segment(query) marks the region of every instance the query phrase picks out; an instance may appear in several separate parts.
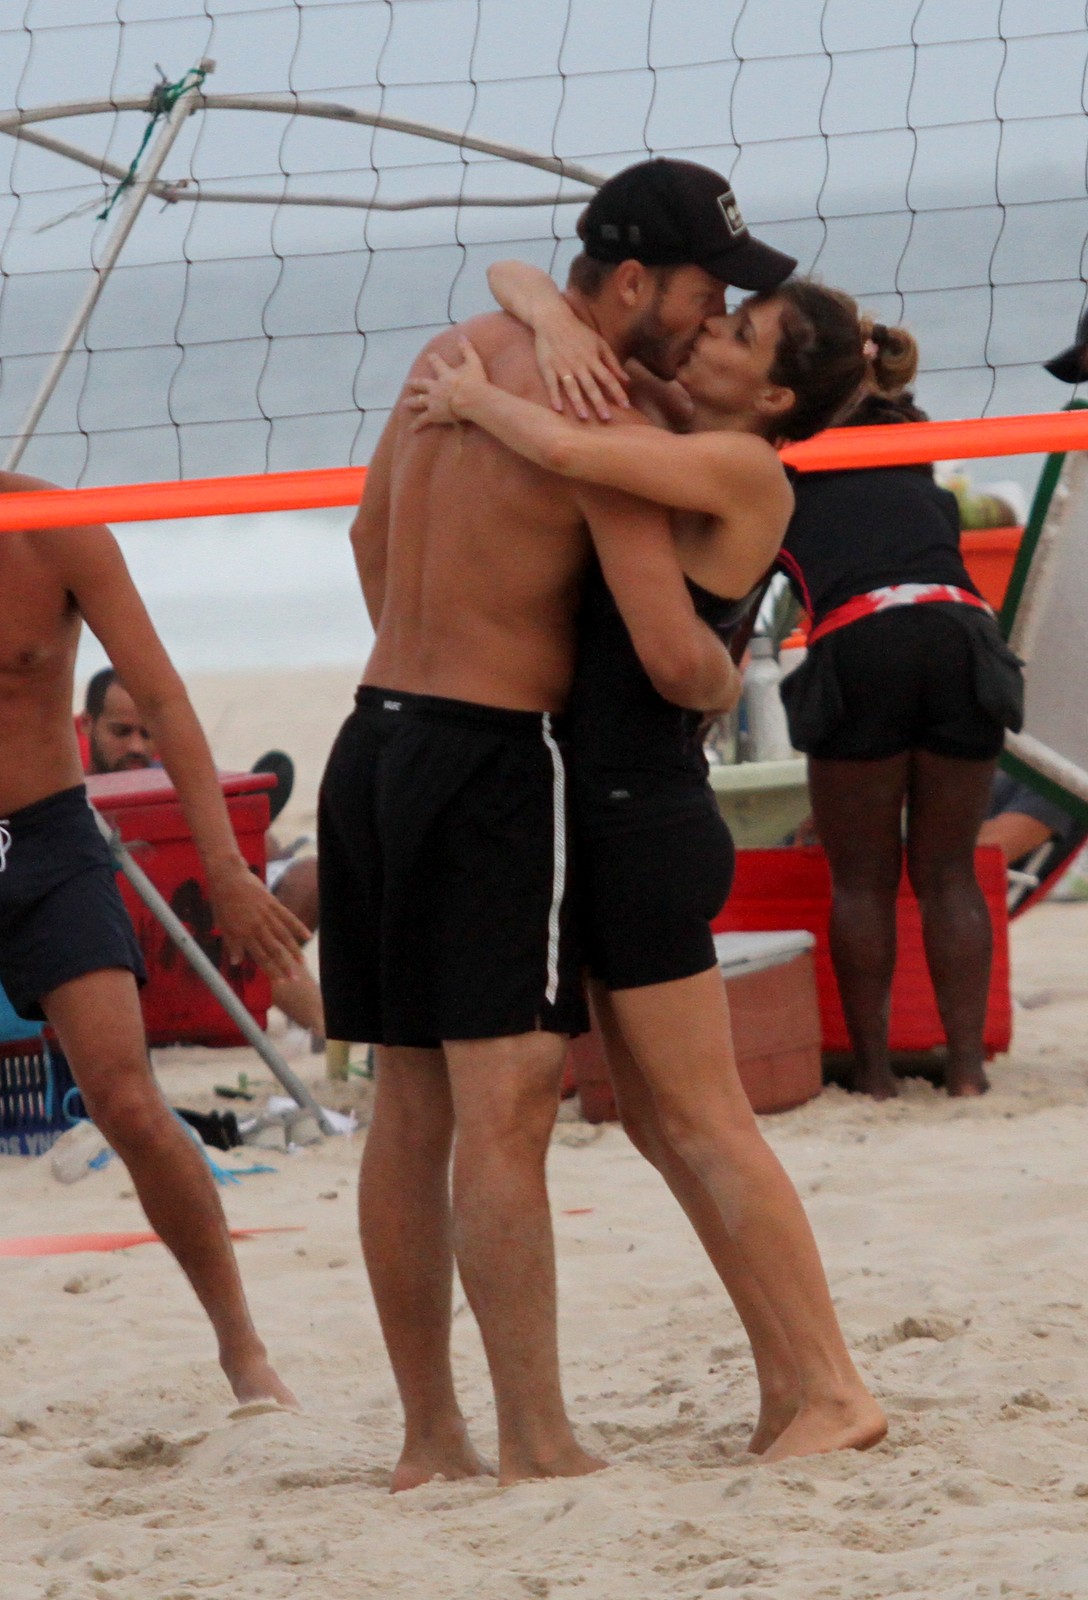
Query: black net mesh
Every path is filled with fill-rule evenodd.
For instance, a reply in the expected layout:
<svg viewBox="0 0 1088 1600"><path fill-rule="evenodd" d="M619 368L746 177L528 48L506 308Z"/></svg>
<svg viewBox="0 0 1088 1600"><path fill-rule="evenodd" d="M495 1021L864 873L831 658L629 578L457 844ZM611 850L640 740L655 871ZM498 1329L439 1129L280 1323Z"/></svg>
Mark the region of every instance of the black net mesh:
<svg viewBox="0 0 1088 1600"><path fill-rule="evenodd" d="M97 100L105 110L29 125L125 171L141 143L149 115L116 104L148 94L161 70L173 83L205 56L217 63L204 88L210 96L274 96L293 104L328 101L576 162L603 175L651 152L692 156L730 174L751 227L887 320L907 322L923 348L919 400L936 418L1055 409L1070 395L1040 364L1071 340L1083 302L1088 206L1085 80L1088 34L1083 0L542 0L0 0L0 105L18 112ZM208 108L190 115L162 170L184 199L148 199L20 465L64 483L102 483L365 463L413 353L436 327L486 307L486 264L514 253L563 274L579 207L557 199L590 191L555 174L415 134L270 111ZM113 231L124 199L99 221L118 178L9 135L0 140L0 452L6 455ZM294 205L300 197L327 197L356 204ZM224 205L207 197L227 191L252 197ZM512 197L541 205L478 204Z"/></svg>

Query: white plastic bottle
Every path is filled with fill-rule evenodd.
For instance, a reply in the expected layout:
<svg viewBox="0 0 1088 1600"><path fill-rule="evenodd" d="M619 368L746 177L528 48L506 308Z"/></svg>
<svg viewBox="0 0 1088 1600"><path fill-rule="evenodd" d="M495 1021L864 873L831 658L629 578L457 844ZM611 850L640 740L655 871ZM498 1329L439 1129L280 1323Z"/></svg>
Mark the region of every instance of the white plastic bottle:
<svg viewBox="0 0 1088 1600"><path fill-rule="evenodd" d="M788 760L796 754L790 743L785 711L779 692L781 675L773 640L763 635L752 638L749 648L749 661L744 675L743 704L747 722L749 758L754 761Z"/></svg>

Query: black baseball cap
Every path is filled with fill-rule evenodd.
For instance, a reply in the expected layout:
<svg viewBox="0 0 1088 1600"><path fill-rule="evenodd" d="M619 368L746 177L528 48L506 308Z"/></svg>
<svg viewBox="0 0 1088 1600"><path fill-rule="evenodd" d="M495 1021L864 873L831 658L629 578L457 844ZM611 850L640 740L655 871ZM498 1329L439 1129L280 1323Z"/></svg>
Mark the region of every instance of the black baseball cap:
<svg viewBox="0 0 1088 1600"><path fill-rule="evenodd" d="M1058 379L1070 384L1076 384L1088 378L1088 309L1081 316L1077 330L1076 343L1065 350L1044 364L1045 369Z"/></svg>
<svg viewBox="0 0 1088 1600"><path fill-rule="evenodd" d="M657 158L628 167L605 182L589 203L577 226L587 257L616 265L631 258L649 266L696 265L729 285L752 290L773 290L796 269L797 260L751 237L729 182L720 174L696 163L670 158Z"/></svg>

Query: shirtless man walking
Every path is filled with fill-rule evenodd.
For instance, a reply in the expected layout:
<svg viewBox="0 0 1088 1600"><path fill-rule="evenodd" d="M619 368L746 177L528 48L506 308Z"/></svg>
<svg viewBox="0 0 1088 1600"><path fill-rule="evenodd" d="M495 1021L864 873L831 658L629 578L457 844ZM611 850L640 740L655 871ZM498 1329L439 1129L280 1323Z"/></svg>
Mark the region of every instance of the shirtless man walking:
<svg viewBox="0 0 1088 1600"><path fill-rule="evenodd" d="M405 1440L392 1488L482 1471L455 1397L449 1350L453 1257L482 1334L497 1402L500 1481L591 1472L603 1464L577 1445L563 1404L557 1352L555 1258L543 1165L558 1099L566 1036L586 1026L567 897L561 714L572 677L575 603L591 542L653 686L674 702L709 712L733 705L740 683L723 645L695 615L662 511L626 496L546 474L475 428L417 431L402 395L378 444L351 537L376 641L355 706L334 747L323 783L319 821L322 921L322 981L329 1035L377 1045L378 1089L359 1182L363 1251L405 1413ZM719 199L732 196L723 178L689 193L670 163L652 163L671 230L671 253L645 265L637 239L616 231L613 179L586 213L612 232L592 235L603 269L592 320L620 357L633 355L670 377L708 316L723 309L723 277L693 263L732 235ZM505 315L488 315L437 337L419 356L409 376L429 372L428 352L454 356L459 332L468 333L498 385L546 404L528 330ZM794 263L743 236L769 284L779 282ZM579 294L573 303L590 322L590 301Z"/></svg>
<svg viewBox="0 0 1088 1600"><path fill-rule="evenodd" d="M82 620L94 631L127 685L180 799L206 873L213 906L233 961L248 953L275 977L295 974L306 929L249 871L235 840L208 747L186 693L140 601L115 540L103 526L0 534L0 983L20 1016L47 1020L58 1036L89 1114L128 1169L149 1221L176 1257L213 1324L225 1375L240 1406L296 1402L271 1365L250 1317L221 1205L204 1158L164 1101L150 1071L137 989L143 965L107 848L87 802L71 709L76 651ZM0 471L0 494L50 487L39 480Z"/></svg>

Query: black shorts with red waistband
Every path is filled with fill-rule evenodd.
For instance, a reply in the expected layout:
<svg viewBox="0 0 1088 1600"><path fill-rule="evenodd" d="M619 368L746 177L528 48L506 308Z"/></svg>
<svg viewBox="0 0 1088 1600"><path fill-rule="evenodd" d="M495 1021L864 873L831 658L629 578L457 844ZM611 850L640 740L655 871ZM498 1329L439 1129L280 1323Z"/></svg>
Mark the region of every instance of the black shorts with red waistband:
<svg viewBox="0 0 1088 1600"><path fill-rule="evenodd" d="M126 969L142 984L147 976L130 918L121 899L109 847L97 828L83 784L58 792L17 811L0 822L0 982L18 1016L31 1020L43 1019L42 999L65 983L104 969Z"/></svg>
<svg viewBox="0 0 1088 1600"><path fill-rule="evenodd" d="M364 686L334 745L321 785L319 808L320 969L328 1036L391 1046L435 1048L445 1041L505 1037L537 1030L576 1035L588 1026L568 881L565 768L560 727L547 715Z"/></svg>
<svg viewBox="0 0 1088 1600"><path fill-rule="evenodd" d="M993 760L1001 752L1006 728L1018 729L1023 717L1023 686L1020 662L1005 643L989 612L954 602L903 605L871 614L827 634L812 646L804 663L783 681L782 692L793 746L815 759L878 761L914 748L958 759Z"/></svg>

